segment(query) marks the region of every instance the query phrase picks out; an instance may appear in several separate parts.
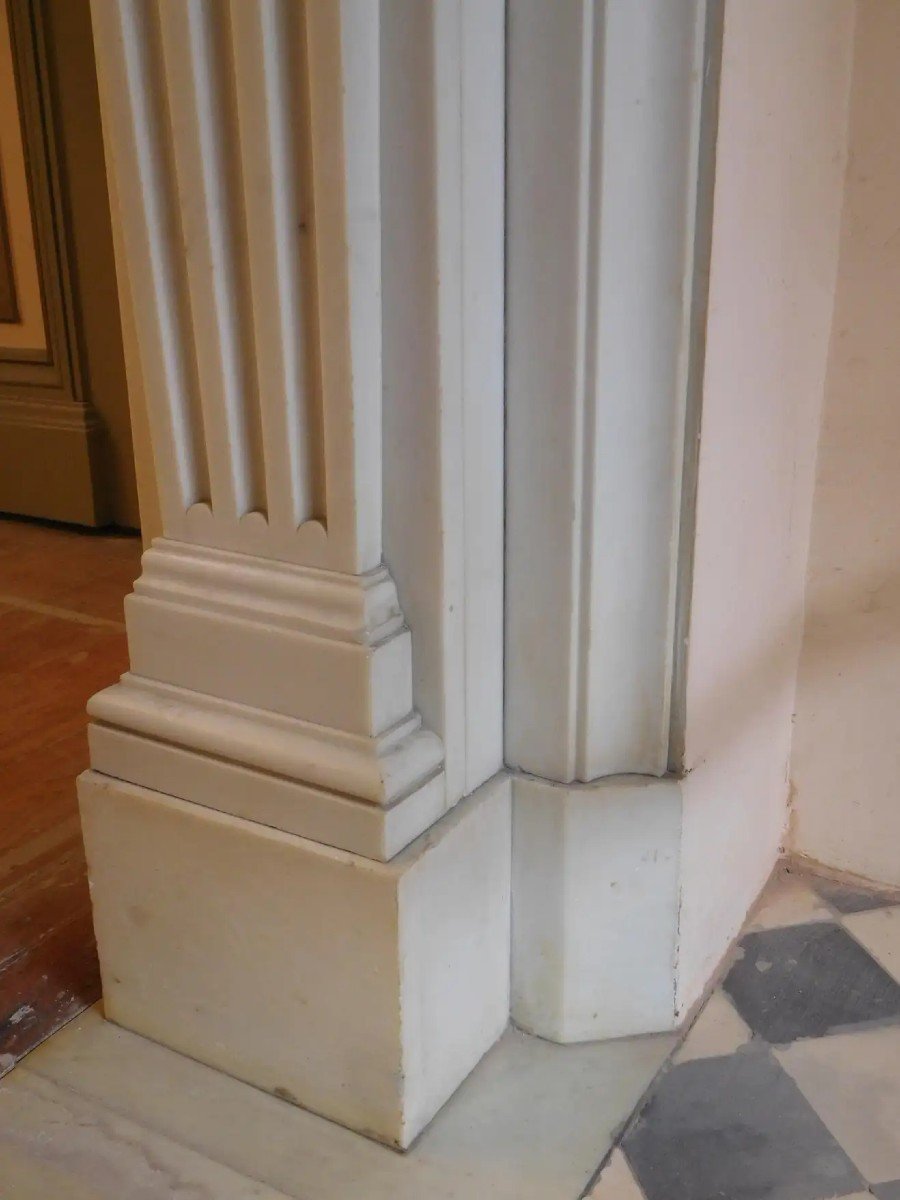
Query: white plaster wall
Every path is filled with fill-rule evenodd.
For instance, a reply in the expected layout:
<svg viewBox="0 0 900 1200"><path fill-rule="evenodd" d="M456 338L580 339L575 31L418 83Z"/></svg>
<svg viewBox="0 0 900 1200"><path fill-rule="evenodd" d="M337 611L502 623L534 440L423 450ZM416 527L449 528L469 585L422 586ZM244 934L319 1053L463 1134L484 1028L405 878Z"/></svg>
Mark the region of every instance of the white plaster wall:
<svg viewBox="0 0 900 1200"><path fill-rule="evenodd" d="M807 591L807 614L798 690L792 773L796 791L792 847L822 862L883 882L900 883L900 500L900 124L900 5L894 0L859 0L849 127L850 150L841 236L837 296L817 471Z"/></svg>
<svg viewBox="0 0 900 1200"><path fill-rule="evenodd" d="M854 14L851 0L730 0L726 7L699 478L695 561L687 670L682 886L677 997L682 1008L697 996L773 866L786 825L788 769L816 449L834 297Z"/></svg>

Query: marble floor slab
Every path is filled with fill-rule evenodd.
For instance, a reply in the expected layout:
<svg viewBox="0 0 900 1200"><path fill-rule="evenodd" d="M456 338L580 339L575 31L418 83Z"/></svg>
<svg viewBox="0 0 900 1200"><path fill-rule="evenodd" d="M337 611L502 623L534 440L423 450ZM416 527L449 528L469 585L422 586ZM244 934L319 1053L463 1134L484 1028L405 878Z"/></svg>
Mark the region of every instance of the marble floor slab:
<svg viewBox="0 0 900 1200"><path fill-rule="evenodd" d="M747 931L780 927L821 920L833 920L832 911L807 878L786 867L776 871L750 915L746 927Z"/></svg>
<svg viewBox="0 0 900 1200"><path fill-rule="evenodd" d="M40 1085L57 1089L91 1108L164 1140L255 1184L299 1200L483 1200L573 1200L584 1191L613 1140L672 1049L676 1038L666 1035L560 1047L510 1029L406 1155L401 1155L102 1020L96 1007L76 1019L0 1083L0 1100L11 1106ZM41 1170L63 1170L70 1160L68 1134L52 1123L42 1130L39 1118L30 1136L19 1141L20 1154ZM117 1191L108 1140L99 1137L93 1142L98 1172L96 1182L87 1169L88 1150L80 1158L78 1185L95 1185L97 1198L120 1200L139 1194ZM145 1155L139 1139L131 1138L136 1162Z"/></svg>
<svg viewBox="0 0 900 1200"><path fill-rule="evenodd" d="M104 1021L97 1006L83 1013L0 1080L0 1198L14 1200L160 1200L174 1195L203 1200L690 1200L900 1200L900 1009L894 1002L900 979L897 957L898 907L882 894L840 907L809 878L781 873L752 916L723 986L715 990L680 1043L671 1035L560 1047L510 1028L405 1157Z"/></svg>
<svg viewBox="0 0 900 1200"><path fill-rule="evenodd" d="M280 1200L282 1193L251 1179L140 1124L117 1115L104 1106L23 1068L0 1085L0 1195L18 1200L105 1200L120 1196L135 1200L167 1200L176 1195L190 1196L194 1200Z"/></svg>
<svg viewBox="0 0 900 1200"><path fill-rule="evenodd" d="M628 1161L648 1200L708 1200L765 1197L769 1200L815 1200L862 1190L864 1179L795 1083L763 1042L753 1042L732 1054L679 1064L666 1073L637 1122L627 1133L623 1145Z"/></svg>
<svg viewBox="0 0 900 1200"><path fill-rule="evenodd" d="M896 978L900 979L900 906L891 906L854 913L844 919L844 926L851 934L880 964Z"/></svg>
<svg viewBox="0 0 900 1200"><path fill-rule="evenodd" d="M644 1200L644 1195L637 1182L625 1156L621 1149L616 1148L598 1180L587 1195L586 1200Z"/></svg>
<svg viewBox="0 0 900 1200"><path fill-rule="evenodd" d="M896 989L900 981L900 909L892 892L863 891L793 872L780 872L750 918L722 987L714 992L594 1183L591 1200L840 1200L900 1200L900 1014Z"/></svg>
<svg viewBox="0 0 900 1200"><path fill-rule="evenodd" d="M866 1031L802 1041L775 1052L777 1059L793 1078L868 1181L878 1184L900 1179L900 1025Z"/></svg>
<svg viewBox="0 0 900 1200"><path fill-rule="evenodd" d="M842 926L828 922L814 922L746 934L741 941L740 954L722 984L738 1012L754 1032L773 1044L789 1043L800 1038L818 1037L867 1022L900 1019L900 985Z"/></svg>
<svg viewBox="0 0 900 1200"><path fill-rule="evenodd" d="M752 1033L722 990L718 988L709 998L687 1036L675 1053L674 1059L675 1063L730 1054L750 1040Z"/></svg>

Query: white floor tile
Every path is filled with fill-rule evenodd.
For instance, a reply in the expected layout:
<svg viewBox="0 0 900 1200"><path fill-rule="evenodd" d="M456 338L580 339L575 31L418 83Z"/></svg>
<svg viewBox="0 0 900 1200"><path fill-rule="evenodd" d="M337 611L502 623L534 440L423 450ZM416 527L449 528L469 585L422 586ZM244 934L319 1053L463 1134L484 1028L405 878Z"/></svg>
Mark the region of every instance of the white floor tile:
<svg viewBox="0 0 900 1200"><path fill-rule="evenodd" d="M849 915L843 919L843 923L850 932L894 978L900 981L900 905Z"/></svg>
<svg viewBox="0 0 900 1200"><path fill-rule="evenodd" d="M242 1177L234 1171L133 1122L20 1066L0 1083L0 1195L21 1200L123 1200L169 1200L176 1195L192 1196L193 1200L276 1200L283 1195L266 1186Z"/></svg>
<svg viewBox="0 0 900 1200"><path fill-rule="evenodd" d="M748 922L747 929L752 930L766 929L823 920L834 920L833 914L807 881L798 875L781 872L773 877Z"/></svg>
<svg viewBox="0 0 900 1200"><path fill-rule="evenodd" d="M647 1037L575 1046L557 1046L510 1030L463 1085L405 1157L107 1023L92 1009L28 1057L29 1070L73 1088L119 1113L253 1179L260 1179L297 1200L344 1200L357 1195L374 1200L570 1200L579 1194L674 1043L673 1036Z"/></svg>
<svg viewBox="0 0 900 1200"><path fill-rule="evenodd" d="M828 1128L865 1178L873 1183L900 1178L900 1070L900 1027L894 1026L795 1042L785 1049L775 1051L777 1058L792 1076Z"/></svg>
<svg viewBox="0 0 900 1200"><path fill-rule="evenodd" d="M719 989L710 996L684 1042L675 1055L674 1062L684 1062L696 1059L730 1054L751 1039L751 1032L723 992Z"/></svg>
<svg viewBox="0 0 900 1200"><path fill-rule="evenodd" d="M588 1194L585 1200L645 1200L644 1195L633 1175L626 1159L621 1150L616 1148L596 1184Z"/></svg>

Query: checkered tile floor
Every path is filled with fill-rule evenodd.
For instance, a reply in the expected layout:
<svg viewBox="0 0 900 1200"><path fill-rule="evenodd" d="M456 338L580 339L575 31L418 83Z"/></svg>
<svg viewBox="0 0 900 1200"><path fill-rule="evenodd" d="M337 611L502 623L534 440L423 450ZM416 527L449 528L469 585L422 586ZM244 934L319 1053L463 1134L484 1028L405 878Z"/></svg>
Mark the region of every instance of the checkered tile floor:
<svg viewBox="0 0 900 1200"><path fill-rule="evenodd" d="M750 923L721 987L712 995L588 1193L590 1200L853 1200L900 1200L900 895L863 892L787 870L775 879Z"/></svg>

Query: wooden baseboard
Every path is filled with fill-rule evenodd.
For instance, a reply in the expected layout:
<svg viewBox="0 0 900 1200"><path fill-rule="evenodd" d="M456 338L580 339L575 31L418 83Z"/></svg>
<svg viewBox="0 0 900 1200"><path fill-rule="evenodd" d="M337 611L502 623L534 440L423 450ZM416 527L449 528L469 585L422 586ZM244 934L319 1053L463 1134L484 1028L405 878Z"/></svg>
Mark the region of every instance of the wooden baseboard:
<svg viewBox="0 0 900 1200"><path fill-rule="evenodd" d="M111 517L106 499L109 490L102 486L104 432L93 411L69 400L0 398L0 511L93 526L109 524Z"/></svg>

